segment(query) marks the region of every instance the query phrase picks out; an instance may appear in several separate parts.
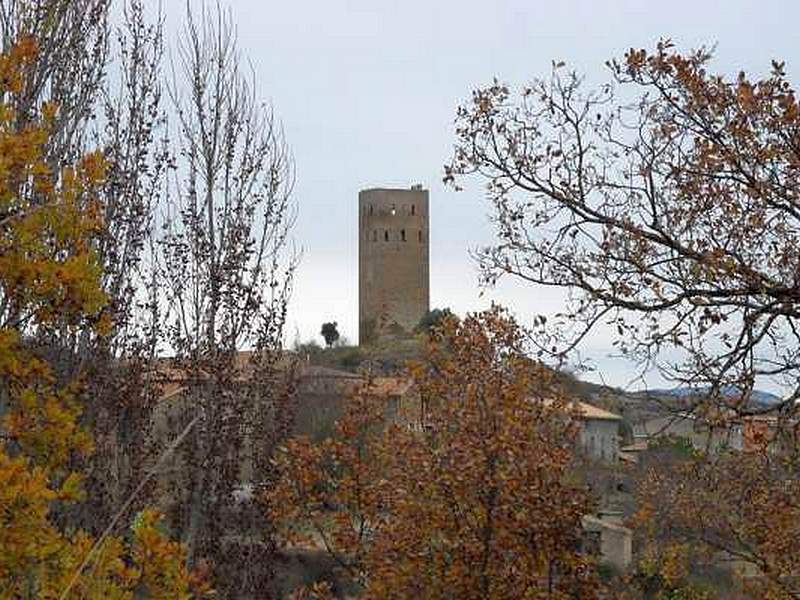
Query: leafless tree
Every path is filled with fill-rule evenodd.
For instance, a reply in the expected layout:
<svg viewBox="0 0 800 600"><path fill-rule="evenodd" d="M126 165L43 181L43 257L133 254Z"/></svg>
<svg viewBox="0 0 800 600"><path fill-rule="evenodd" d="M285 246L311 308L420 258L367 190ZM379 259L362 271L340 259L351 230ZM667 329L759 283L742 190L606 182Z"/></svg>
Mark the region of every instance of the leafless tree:
<svg viewBox="0 0 800 600"><path fill-rule="evenodd" d="M99 96L97 125L91 143L102 149L108 164L107 180L103 189L104 229L97 251L103 263L104 286L110 301L108 309L113 322L111 334L97 339L85 334L76 344L76 353L86 374L89 415L96 431L108 437L108 442L93 462L91 497L96 504L94 518L104 522L138 484L144 468L154 460L141 451L149 434L150 415L160 389L151 375L155 370L163 332L152 263L152 251L155 217L171 159L166 143L166 116L162 107L163 39L160 13L147 15L142 0L127 0L121 7L121 20L113 30L112 54L107 68L109 73Z"/></svg>
<svg viewBox="0 0 800 600"><path fill-rule="evenodd" d="M186 25L180 38L169 91L177 121L174 177L170 181L159 249L159 283L168 312L167 341L175 353L174 367L187 376L188 417L198 419L184 452L185 464L178 491L187 500L177 519L194 561L207 557L230 571L221 573L220 586L232 594L254 593L265 581L244 581L239 578L265 559L254 560L247 552L252 522L226 519L234 510L234 492L244 484L259 485L255 463L280 427L284 399L279 369L285 313L296 261L288 246L288 235L295 219L291 195L294 179L293 162L282 131L270 108L258 101L253 83L244 73L231 18L218 7L197 16L187 9ZM236 557L223 550L223 538L237 546Z"/></svg>
<svg viewBox="0 0 800 600"><path fill-rule="evenodd" d="M102 530L123 504L133 513L138 505L153 499L144 493L132 503L127 502L155 460L151 427L161 391L165 351L176 354L169 372L179 373L193 401L183 416L197 422L181 451L189 460L181 478L175 532L190 544L193 562L208 557L215 561L221 593L235 594L261 586L266 579L247 563L255 546L270 553L268 525L244 519L231 494L244 483L256 487L269 477L268 448L285 430L292 382L285 369L278 369L286 307L296 261L287 244L294 218L292 158L271 108L258 102L252 81L244 74L231 21L219 8L196 19L189 10L167 88L172 108L162 107L164 45L161 14L141 0L124 0L112 19L110 0L0 0L0 28L5 49L23 35L37 39L38 58L26 75L24 96L15 106L22 128L47 99L59 106L46 159L55 170L91 149L101 149L109 167L101 193L105 230L95 248L103 269L112 332L105 336L58 326L25 333L51 360L64 380L83 380L84 417L94 432L98 452L79 469L87 473L88 502L77 513L59 516L95 532ZM233 542L243 550L225 555Z"/></svg>

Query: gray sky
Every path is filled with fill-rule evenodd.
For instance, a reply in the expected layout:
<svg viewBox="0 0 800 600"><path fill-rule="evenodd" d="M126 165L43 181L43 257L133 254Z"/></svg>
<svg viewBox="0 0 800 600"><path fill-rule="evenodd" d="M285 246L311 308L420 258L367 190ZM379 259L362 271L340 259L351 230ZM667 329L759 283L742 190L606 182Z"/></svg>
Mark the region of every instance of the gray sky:
<svg viewBox="0 0 800 600"><path fill-rule="evenodd" d="M786 60L789 78L798 81L800 1L723 1L527 0L399 0L300 0L277 2L266 0L229 0L242 51L253 63L260 97L272 103L296 158L299 219L293 238L304 254L291 304L287 339L318 337L321 322L336 320L343 336L357 340L357 192L364 187L407 186L419 182L431 191L431 306L448 306L460 314L487 306L492 299L510 307L523 323L539 313L550 314L559 311L559 297L555 292L510 281L480 297L476 270L468 249L491 241L487 204L479 184L457 194L441 185L442 165L448 160L454 139L452 124L456 106L477 87L498 78L514 87L548 74L552 59L563 60L595 82L605 78L603 62L633 46L652 49L659 37L670 37L682 49L717 43L715 70L731 74L744 70L755 75L767 73L771 59ZM609 357L608 337L600 331L585 347L607 382L626 386L632 371L623 361ZM177 0L164 1L170 38L181 24L185 3Z"/></svg>

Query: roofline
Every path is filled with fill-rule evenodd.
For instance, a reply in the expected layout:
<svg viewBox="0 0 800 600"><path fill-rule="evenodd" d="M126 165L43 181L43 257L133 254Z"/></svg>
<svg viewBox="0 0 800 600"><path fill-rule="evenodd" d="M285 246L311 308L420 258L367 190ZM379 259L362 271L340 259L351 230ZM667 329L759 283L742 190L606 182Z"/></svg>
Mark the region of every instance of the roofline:
<svg viewBox="0 0 800 600"><path fill-rule="evenodd" d="M585 528L587 524L590 524L628 535L628 534L632 534L632 530L622 525L610 522L602 518L590 514L582 515L582 523Z"/></svg>
<svg viewBox="0 0 800 600"><path fill-rule="evenodd" d="M581 418L587 420L625 421L623 417L590 403L573 398L569 399L565 399L565 404L569 407L574 407L576 404L581 414ZM549 405L550 405L558 400L551 398L541 398L531 397L532 400L540 400ZM599 411L604 414L598 415L591 415L585 414L586 409L583 407L588 407L593 410Z"/></svg>
<svg viewBox="0 0 800 600"><path fill-rule="evenodd" d="M372 192L429 192L429 188L420 188L416 189L408 187L372 187L359 190L359 194L363 193Z"/></svg>

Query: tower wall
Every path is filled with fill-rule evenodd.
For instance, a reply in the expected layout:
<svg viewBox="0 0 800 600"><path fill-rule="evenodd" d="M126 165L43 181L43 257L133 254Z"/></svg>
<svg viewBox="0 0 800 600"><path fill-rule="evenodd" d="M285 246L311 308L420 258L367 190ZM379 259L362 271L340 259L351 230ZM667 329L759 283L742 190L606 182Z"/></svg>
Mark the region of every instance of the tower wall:
<svg viewBox="0 0 800 600"><path fill-rule="evenodd" d="M411 189L370 189L359 192L359 343L365 344L385 335L403 332L410 334L429 309L429 192L416 185Z"/></svg>

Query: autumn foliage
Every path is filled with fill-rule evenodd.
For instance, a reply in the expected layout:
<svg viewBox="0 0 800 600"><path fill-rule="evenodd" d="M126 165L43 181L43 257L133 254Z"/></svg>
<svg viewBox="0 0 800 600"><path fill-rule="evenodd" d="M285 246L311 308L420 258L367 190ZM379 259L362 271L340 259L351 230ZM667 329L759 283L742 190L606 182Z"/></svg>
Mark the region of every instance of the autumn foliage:
<svg viewBox="0 0 800 600"><path fill-rule="evenodd" d="M643 539L641 570L659 578L667 588L685 584L693 564L729 564L743 575L742 587L754 597L774 599L796 598L800 592L797 576L800 565L800 505L797 500L800 486L792 474L795 468L786 457L760 450L751 452L727 451L711 456L698 453L686 460L648 470L638 489L638 511L633 520Z"/></svg>
<svg viewBox="0 0 800 600"><path fill-rule="evenodd" d="M600 331L612 336L614 347L644 375L656 372L665 380L694 392L666 404L684 419L710 423L718 430L748 428L751 416L772 423L781 448L701 453L681 466L651 464L638 483L639 514L634 522L646 541L638 575L660 581L657 598L696 597L687 577L700 555L716 566L744 573L738 584L760 598L797 598L797 470L800 385L798 356L800 308L800 103L783 63L775 60L765 75L716 73L708 47L684 53L669 40L662 40L651 50L633 48L606 64L607 81L596 87L558 61L550 74L516 90L497 80L476 90L457 112L455 149L444 179L457 188L472 178L485 185L492 207L497 240L477 251L484 283L493 284L506 277L563 290L564 307L555 315L535 319L535 341L542 357L564 362ZM767 407L754 392L759 386L780 390L781 400Z"/></svg>
<svg viewBox="0 0 800 600"><path fill-rule="evenodd" d="M582 521L595 505L575 470L579 418L544 359L562 362L599 328L609 327L618 349L642 368L695 389L680 405L682 419L699 418L721 429L753 423L748 449L680 447L681 459L634 466L636 551L632 570L613 580L620 598L706 600L714 594L695 580L702 568L734 565L741 593L772 600L800 597L800 413L800 259L800 105L780 62L762 79L715 76L706 50L682 54L668 40L609 62L609 81L594 91L556 62L551 77L514 92L498 80L477 91L456 115L456 146L444 179L455 186L472 174L482 178L493 206L497 243L477 251L484 284L508 277L564 290L565 305L555 318L536 317L532 336L499 307L459 320L445 309L425 331L425 356L405 370L413 391L397 399L367 376L327 439L287 438L295 383L281 344L296 258L285 254L294 217L294 166L280 126L241 73L233 26L221 13L189 23L177 51L182 70L168 87L178 125L171 141L160 101L161 25L146 26L142 1L125 5L131 39L121 42L123 101L115 103L105 87L108 1L81 4L43 1L14 14L43 14L42 30L69 31L76 21L59 21L54 7L71 7L70 19L82 19L81 6L93 6L86 30L65 53L48 39L51 60L42 60L35 36L24 35L0 57L0 599L189 599L212 595L209 570L216 569L216 594L223 598L274 593L278 549L325 554L334 567L294 597L318 598L356 594L364 599L587 599L610 596L591 557L582 551ZM160 482L170 520L146 506L144 486L168 457L177 466ZM776 406L757 405L752 392L764 380L783 386L784 396ZM159 415L168 438L142 450ZM106 125L94 125L95 94L104 95ZM50 87L74 103L40 102ZM333 344L337 323L325 323L322 335ZM101 139L102 151L85 152L87 140ZM59 69L72 84L51 85ZM175 354L168 364L159 354L167 345ZM161 380L177 388L162 396Z"/></svg>
<svg viewBox="0 0 800 600"><path fill-rule="evenodd" d="M551 77L537 80L517 92L499 81L480 89L458 110L455 152L444 179L457 186L472 175L487 185L498 240L478 252L484 278L489 284L505 277L565 290L565 308L543 325L536 338L543 354L561 357L605 326L614 334L616 347L644 369L657 369L671 382L709 388L706 400L745 413L753 386L767 377L786 385L785 403L790 407L800 395L796 376L800 290L797 286L800 170L800 108L783 64L776 61L767 77L753 79L743 72L732 78L713 72L708 49L682 53L666 39L652 51L632 49L621 59L608 62L608 82L590 89L582 77L556 62ZM723 392L734 385L744 393L732 397Z"/></svg>
<svg viewBox="0 0 800 600"><path fill-rule="evenodd" d="M305 438L292 439L276 458L277 484L267 495L268 508L289 544L326 549L336 560L341 572L361 584L366 598L593 598L591 566L579 552L580 518L592 508L585 492L568 481L577 425L567 403L559 399L545 369L525 356L522 336L514 321L498 308L460 321L450 317L432 334L424 361L409 367L419 397L397 413L368 384L353 398L334 435L320 444Z"/></svg>
<svg viewBox="0 0 800 600"><path fill-rule="evenodd" d="M93 452L92 432L81 422L81 380L60 383L46 360L37 355L25 341L29 333L55 328L76 333L91 330L102 336L110 325L104 311L107 299L100 286L101 270L92 246L103 227L94 189L104 181L105 161L99 153L86 154L76 164L55 172L44 162L43 153L58 106L45 104L39 118L20 128L13 107L13 97L21 91L25 74L37 59L36 41L26 37L0 59L0 198L0 454L0 598L132 598L144 594L152 598L191 598L195 590L207 589L201 579L187 572L183 547L165 538L154 511L142 511L125 538L110 535L97 539L64 523L64 510L83 499L82 474L71 469L72 458Z"/></svg>

